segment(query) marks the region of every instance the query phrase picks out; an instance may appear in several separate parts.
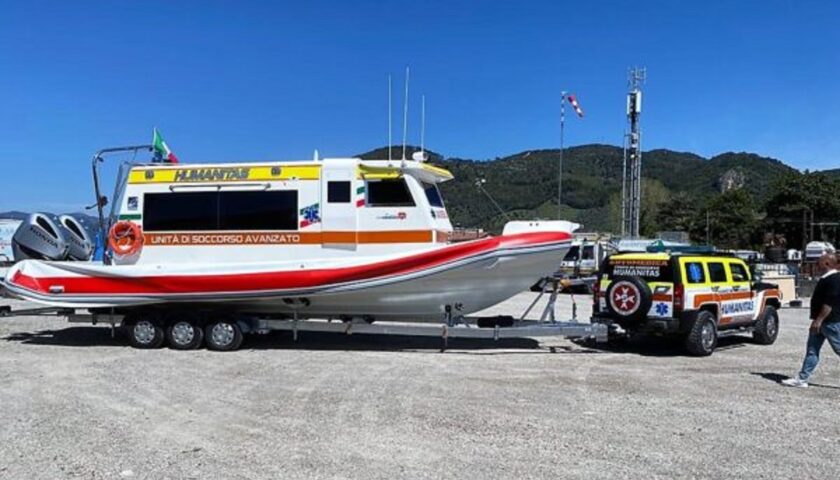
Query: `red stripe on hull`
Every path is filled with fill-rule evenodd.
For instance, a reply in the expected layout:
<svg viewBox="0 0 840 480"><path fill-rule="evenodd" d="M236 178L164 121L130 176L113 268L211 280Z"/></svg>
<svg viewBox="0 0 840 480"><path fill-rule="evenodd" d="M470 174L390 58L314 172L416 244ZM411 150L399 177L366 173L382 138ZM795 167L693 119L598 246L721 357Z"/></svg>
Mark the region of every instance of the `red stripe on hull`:
<svg viewBox="0 0 840 480"><path fill-rule="evenodd" d="M48 277L36 278L28 276L18 271L11 280L15 285L48 295L50 287L60 285L65 295L109 294L113 295L132 294L179 294L225 292L242 292L272 290L299 289L357 281L410 273L502 248L537 246L565 241L571 238L570 234L559 232L539 232L496 237L452 245L444 248L407 257L365 265L332 269L238 274L160 276L136 277Z"/></svg>

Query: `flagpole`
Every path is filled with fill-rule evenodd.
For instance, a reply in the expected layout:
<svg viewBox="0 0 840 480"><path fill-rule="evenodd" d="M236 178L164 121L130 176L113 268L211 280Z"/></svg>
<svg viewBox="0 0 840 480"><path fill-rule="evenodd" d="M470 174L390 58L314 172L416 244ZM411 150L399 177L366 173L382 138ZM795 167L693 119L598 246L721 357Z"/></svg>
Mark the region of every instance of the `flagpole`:
<svg viewBox="0 0 840 480"><path fill-rule="evenodd" d="M562 220L562 172L563 164L564 142L565 105L567 92L562 90L561 95L561 104L560 127L560 150L558 172L558 220Z"/></svg>

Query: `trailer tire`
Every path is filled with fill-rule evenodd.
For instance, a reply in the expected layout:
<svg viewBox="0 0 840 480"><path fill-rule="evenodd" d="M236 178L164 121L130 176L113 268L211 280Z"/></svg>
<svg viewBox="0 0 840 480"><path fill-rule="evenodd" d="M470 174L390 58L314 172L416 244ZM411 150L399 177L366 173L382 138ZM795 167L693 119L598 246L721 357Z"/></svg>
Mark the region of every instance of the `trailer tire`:
<svg viewBox="0 0 840 480"><path fill-rule="evenodd" d="M166 337L169 347L178 350L188 350L200 348L204 339L204 330L197 317L188 313L180 312L171 315L168 319L166 330Z"/></svg>
<svg viewBox="0 0 840 480"><path fill-rule="evenodd" d="M773 306L767 305L764 310L760 318L756 321L753 332L753 339L758 343L762 345L770 345L775 342L779 331L779 323L778 314Z"/></svg>
<svg viewBox="0 0 840 480"><path fill-rule="evenodd" d="M153 314L145 314L129 317L126 323L126 332L128 336L129 343L132 347L142 349L153 349L160 348L163 344L165 340L165 334L158 316Z"/></svg>
<svg viewBox="0 0 840 480"><path fill-rule="evenodd" d="M223 320L211 320L205 328L205 343L208 349L219 351L231 351L239 348L243 340L243 335L241 329L236 321L232 319L225 319Z"/></svg>
<svg viewBox="0 0 840 480"><path fill-rule="evenodd" d="M705 310L701 310L695 314L690 325L690 329L685 339L685 345L686 349L691 355L698 356L708 356L713 353L717 345L717 326L714 314Z"/></svg>

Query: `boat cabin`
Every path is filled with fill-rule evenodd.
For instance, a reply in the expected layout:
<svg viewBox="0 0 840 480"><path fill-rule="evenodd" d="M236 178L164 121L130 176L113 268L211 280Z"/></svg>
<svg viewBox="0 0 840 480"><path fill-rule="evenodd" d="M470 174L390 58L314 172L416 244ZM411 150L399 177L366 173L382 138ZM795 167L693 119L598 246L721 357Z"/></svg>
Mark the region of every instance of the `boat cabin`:
<svg viewBox="0 0 840 480"><path fill-rule="evenodd" d="M111 222L127 221L136 225L142 233L142 246L136 254L114 259L115 263L150 264L192 262L233 263L331 257L384 254L426 249L449 240L452 227L437 184L454 178L449 171L418 161L395 161L343 158L304 162L272 162L225 164L151 164L130 166L114 206Z"/></svg>

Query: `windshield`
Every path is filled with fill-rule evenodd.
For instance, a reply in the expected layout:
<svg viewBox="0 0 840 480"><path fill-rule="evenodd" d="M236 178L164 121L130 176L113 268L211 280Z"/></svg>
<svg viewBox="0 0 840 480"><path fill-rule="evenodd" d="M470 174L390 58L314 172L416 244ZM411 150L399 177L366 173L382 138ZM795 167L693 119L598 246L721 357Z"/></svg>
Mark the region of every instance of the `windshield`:
<svg viewBox="0 0 840 480"><path fill-rule="evenodd" d="M577 261L579 257L580 247L578 246L572 246L567 253L564 258L563 261Z"/></svg>
<svg viewBox="0 0 840 480"><path fill-rule="evenodd" d="M127 184L128 174L132 166L129 162L123 162L120 166L115 185L113 195L111 199L111 207L110 212L106 220L105 231L109 231L112 225L117 221L126 187Z"/></svg>
<svg viewBox="0 0 840 480"><path fill-rule="evenodd" d="M427 199L432 207L444 208L443 201L438 188L436 184L432 184L424 182L421 182Z"/></svg>

